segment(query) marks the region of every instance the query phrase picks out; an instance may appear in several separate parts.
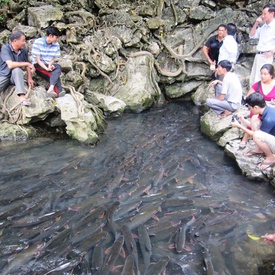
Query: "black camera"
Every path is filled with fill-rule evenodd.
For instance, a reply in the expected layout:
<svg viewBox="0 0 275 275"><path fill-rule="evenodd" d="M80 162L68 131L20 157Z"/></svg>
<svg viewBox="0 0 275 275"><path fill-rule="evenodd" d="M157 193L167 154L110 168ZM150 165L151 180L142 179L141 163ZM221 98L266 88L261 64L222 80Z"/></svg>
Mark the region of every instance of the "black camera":
<svg viewBox="0 0 275 275"><path fill-rule="evenodd" d="M233 115L232 118L232 120L230 121L234 122L235 120L240 124L242 123L240 122L238 116L237 115Z"/></svg>

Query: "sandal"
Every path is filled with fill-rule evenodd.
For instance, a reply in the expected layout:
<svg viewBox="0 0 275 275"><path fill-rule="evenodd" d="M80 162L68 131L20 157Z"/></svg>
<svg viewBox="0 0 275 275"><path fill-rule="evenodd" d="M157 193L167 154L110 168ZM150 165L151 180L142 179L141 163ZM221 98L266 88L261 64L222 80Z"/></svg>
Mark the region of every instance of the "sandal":
<svg viewBox="0 0 275 275"><path fill-rule="evenodd" d="M252 151L254 150L250 149L242 154L245 155L243 156L249 157L257 155L262 155L263 153Z"/></svg>
<svg viewBox="0 0 275 275"><path fill-rule="evenodd" d="M243 143L240 143L239 146L239 150L242 150L246 148L247 142Z"/></svg>
<svg viewBox="0 0 275 275"><path fill-rule="evenodd" d="M275 167L275 162L266 162L264 161L260 163L257 167L261 170L268 170L266 169L271 168ZM262 166L267 166L263 168L262 167Z"/></svg>
<svg viewBox="0 0 275 275"><path fill-rule="evenodd" d="M25 99L26 100L23 100L20 102L21 106L30 106L31 104L31 102Z"/></svg>

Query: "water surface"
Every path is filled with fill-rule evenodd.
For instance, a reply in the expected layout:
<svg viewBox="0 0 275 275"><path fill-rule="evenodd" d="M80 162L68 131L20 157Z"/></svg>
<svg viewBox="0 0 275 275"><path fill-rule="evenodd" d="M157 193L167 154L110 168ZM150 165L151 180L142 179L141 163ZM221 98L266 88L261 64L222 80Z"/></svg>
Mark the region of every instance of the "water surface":
<svg viewBox="0 0 275 275"><path fill-rule="evenodd" d="M275 232L273 190L268 183L250 181L243 177L235 162L224 155L223 150L199 132L199 114L197 108L188 103L172 103L159 109L157 108L141 114L126 114L121 118L109 119L107 132L101 138L100 143L93 147L84 146L73 140L49 138L40 138L24 142L0 142L0 168L0 264L1 274L103 274L108 269L111 274L121 274L127 257L130 253L137 253L138 264L140 273L144 273L144 261L141 250L138 230L143 223L149 232L152 248L149 273L163 261L166 265L166 274L192 274L190 270L198 274L211 274L211 267L219 274L261 274L258 269L264 259L273 254L275 245L267 244L261 240L254 240L248 237L247 233L255 237L268 233ZM125 243L118 254L109 258L114 241L122 234L121 227L126 224L133 234L138 251L129 251ZM184 246L180 250L179 231L184 230L189 221L191 225L186 230ZM101 247L104 254L96 254Z"/></svg>

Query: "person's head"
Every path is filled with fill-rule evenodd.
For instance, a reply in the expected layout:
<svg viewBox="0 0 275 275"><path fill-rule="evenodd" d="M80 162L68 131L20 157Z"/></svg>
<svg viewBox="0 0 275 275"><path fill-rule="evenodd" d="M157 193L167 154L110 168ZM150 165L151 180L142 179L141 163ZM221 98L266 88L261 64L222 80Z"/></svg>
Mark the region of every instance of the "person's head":
<svg viewBox="0 0 275 275"><path fill-rule="evenodd" d="M222 24L220 24L217 29L217 32L218 36L223 38L225 35L226 25Z"/></svg>
<svg viewBox="0 0 275 275"><path fill-rule="evenodd" d="M223 60L218 63L217 71L218 75L224 75L228 72L231 71L232 67L232 64L227 60Z"/></svg>
<svg viewBox="0 0 275 275"><path fill-rule="evenodd" d="M12 45L12 46L14 49L15 50L23 49L26 43L25 36L25 35L22 31L18 30L14 30L10 35L10 41Z"/></svg>
<svg viewBox="0 0 275 275"><path fill-rule="evenodd" d="M269 82L273 79L274 75L274 69L273 65L269 64L265 64L261 67L260 71L261 81L264 83L271 83Z"/></svg>
<svg viewBox="0 0 275 275"><path fill-rule="evenodd" d="M268 24L274 19L275 13L275 5L269 4L267 5L265 5L262 12L262 20Z"/></svg>
<svg viewBox="0 0 275 275"><path fill-rule="evenodd" d="M60 31L55 27L51 26L49 27L48 27L46 31L47 39L47 43L55 43L59 40L58 39L61 35Z"/></svg>
<svg viewBox="0 0 275 275"><path fill-rule="evenodd" d="M246 98L245 102L250 111L254 112L252 113L255 114L260 114L262 109L266 107L266 103L264 97L261 93L257 92L255 92L251 94Z"/></svg>
<svg viewBox="0 0 275 275"><path fill-rule="evenodd" d="M230 23L226 25L226 31L227 35L231 35L234 36L237 32L237 28L235 24L231 23Z"/></svg>

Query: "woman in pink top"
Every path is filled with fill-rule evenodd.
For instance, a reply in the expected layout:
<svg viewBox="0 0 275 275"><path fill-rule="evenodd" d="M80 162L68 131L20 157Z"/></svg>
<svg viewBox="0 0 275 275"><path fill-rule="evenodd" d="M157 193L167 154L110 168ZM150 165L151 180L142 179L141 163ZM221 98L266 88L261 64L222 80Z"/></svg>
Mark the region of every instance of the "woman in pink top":
<svg viewBox="0 0 275 275"><path fill-rule="evenodd" d="M261 81L254 83L247 94L246 97L255 92L257 92L261 93L264 97L264 98L268 105L272 104L275 108L275 86L274 71L274 67L270 64L267 64L263 65L260 71L261 79ZM240 149L244 149L246 146L249 136L245 133L239 147ZM248 152L244 155L249 156L253 155L253 152L248 151ZM250 117L252 117L254 113L250 113ZM245 120L242 121L245 123Z"/></svg>

